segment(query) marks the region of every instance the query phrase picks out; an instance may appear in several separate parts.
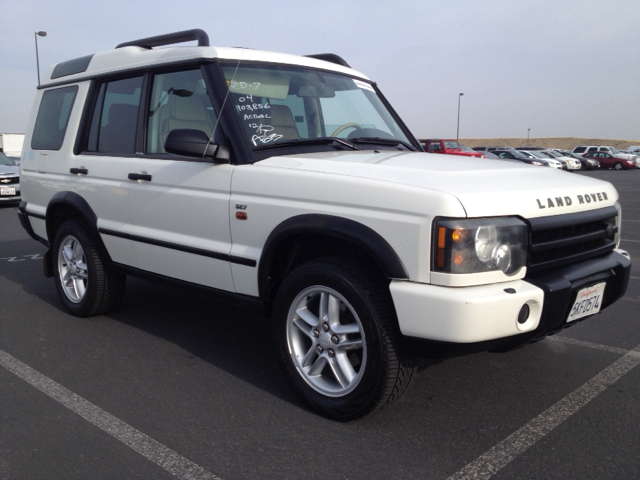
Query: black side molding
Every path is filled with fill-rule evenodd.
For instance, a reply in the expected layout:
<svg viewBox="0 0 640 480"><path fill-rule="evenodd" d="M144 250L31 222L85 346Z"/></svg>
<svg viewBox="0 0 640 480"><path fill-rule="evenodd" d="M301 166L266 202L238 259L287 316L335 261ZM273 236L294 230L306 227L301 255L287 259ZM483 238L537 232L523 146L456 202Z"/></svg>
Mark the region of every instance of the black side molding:
<svg viewBox="0 0 640 480"><path fill-rule="evenodd" d="M17 214L19 218L21 225L31 238L43 244L45 247L50 248L50 243L45 239L35 234L28 218L28 216L32 216L41 219L45 219L45 217L43 216L30 213L26 210L27 202L20 202Z"/></svg>
<svg viewBox="0 0 640 480"><path fill-rule="evenodd" d="M102 228L98 228L99 232L104 235L107 235L147 244L184 252L197 255L230 262L251 267L255 267L257 263L255 260L203 249L188 246L141 236Z"/></svg>
<svg viewBox="0 0 640 480"><path fill-rule="evenodd" d="M208 34L204 30L200 29L190 29L192 30L187 30L163 35L155 36L122 43L116 46L116 49L131 46L136 46L149 49L160 46L164 46L196 40L198 41L198 46L210 46Z"/></svg>

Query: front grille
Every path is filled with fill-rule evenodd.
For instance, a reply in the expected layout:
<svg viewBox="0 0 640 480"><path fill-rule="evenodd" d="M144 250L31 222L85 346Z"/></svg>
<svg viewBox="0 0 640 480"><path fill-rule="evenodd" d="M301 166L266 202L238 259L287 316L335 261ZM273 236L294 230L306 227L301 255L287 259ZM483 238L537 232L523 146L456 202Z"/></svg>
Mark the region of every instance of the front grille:
<svg viewBox="0 0 640 480"><path fill-rule="evenodd" d="M529 220L530 228L530 245L528 271L533 272L570 264L598 256L615 249L617 228L616 221L618 212L614 206L592 211L534 219Z"/></svg>
<svg viewBox="0 0 640 480"><path fill-rule="evenodd" d="M9 178L4 177L0 177L0 186L2 186L14 184L18 184L19 182L19 177L7 177ZM7 179L8 181L8 182L6 181Z"/></svg>

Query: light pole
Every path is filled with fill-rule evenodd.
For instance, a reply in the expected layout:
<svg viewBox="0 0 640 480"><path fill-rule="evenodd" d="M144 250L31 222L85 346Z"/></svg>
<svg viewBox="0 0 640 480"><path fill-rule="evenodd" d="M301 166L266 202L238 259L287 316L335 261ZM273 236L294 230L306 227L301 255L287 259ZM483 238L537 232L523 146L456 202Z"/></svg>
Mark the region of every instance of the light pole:
<svg viewBox="0 0 640 480"><path fill-rule="evenodd" d="M48 34L44 31L36 31L38 32L34 32L35 41L36 55L37 68L38 80L38 86L40 86L40 80L39 65L38 46L37 37L39 36L43 37L47 35Z"/></svg>
<svg viewBox="0 0 640 480"><path fill-rule="evenodd" d="M459 93L458 100L458 110L457 129L457 134L456 138L457 142L459 138L459 129L460 111L460 100L462 95L463 97L464 93Z"/></svg>
<svg viewBox="0 0 640 480"><path fill-rule="evenodd" d="M527 139L527 145L530 146L530 140L529 142L530 136L530 128L526 129L528 130Z"/></svg>

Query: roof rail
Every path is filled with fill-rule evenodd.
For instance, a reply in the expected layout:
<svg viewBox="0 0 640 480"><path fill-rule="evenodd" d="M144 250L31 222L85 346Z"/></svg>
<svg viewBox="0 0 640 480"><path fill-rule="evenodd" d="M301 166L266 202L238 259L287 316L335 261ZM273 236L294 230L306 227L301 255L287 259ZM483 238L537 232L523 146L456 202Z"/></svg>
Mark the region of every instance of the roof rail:
<svg viewBox="0 0 640 480"><path fill-rule="evenodd" d="M154 47L170 45L194 40L198 40L198 46L210 46L209 38L206 32L201 29L193 29L162 35L145 38L123 43L116 46L116 49L131 46L136 46L150 49Z"/></svg>
<svg viewBox="0 0 640 480"><path fill-rule="evenodd" d="M341 57L335 54L331 53L322 53L324 54L319 54L305 55L308 57L326 61L333 63L350 68L351 68L349 64Z"/></svg>

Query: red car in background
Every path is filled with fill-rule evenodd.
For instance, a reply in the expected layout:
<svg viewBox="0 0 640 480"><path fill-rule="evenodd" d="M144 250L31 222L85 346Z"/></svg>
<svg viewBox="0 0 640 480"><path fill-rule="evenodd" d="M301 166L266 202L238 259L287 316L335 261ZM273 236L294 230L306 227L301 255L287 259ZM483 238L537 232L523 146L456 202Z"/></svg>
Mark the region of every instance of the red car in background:
<svg viewBox="0 0 640 480"><path fill-rule="evenodd" d="M420 140L425 152L459 155L481 158L483 157L482 153L469 149L464 150L467 147L462 147L456 140L442 139L427 139L425 140Z"/></svg>
<svg viewBox="0 0 640 480"><path fill-rule="evenodd" d="M588 152L582 155L583 157L588 158L594 159L599 162L601 168L612 168L618 170L633 168L636 168L637 166L635 161L613 155L607 152L599 151L593 152Z"/></svg>

